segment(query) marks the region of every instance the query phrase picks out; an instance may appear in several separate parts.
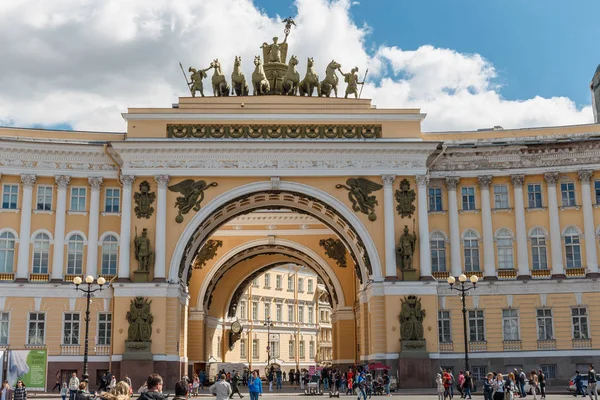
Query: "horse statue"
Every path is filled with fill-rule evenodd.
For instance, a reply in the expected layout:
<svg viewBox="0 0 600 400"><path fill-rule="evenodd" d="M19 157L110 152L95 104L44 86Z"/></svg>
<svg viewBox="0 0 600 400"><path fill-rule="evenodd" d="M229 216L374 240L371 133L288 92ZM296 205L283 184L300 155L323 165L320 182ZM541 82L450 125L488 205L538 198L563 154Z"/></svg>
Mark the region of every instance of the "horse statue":
<svg viewBox="0 0 600 400"><path fill-rule="evenodd" d="M320 96L321 91L318 74L316 72L314 66L314 60L312 57L307 59L307 71L305 77L299 84L299 92L300 96L307 96L311 97L315 88L316 88L319 96Z"/></svg>
<svg viewBox="0 0 600 400"><path fill-rule="evenodd" d="M283 90L283 94L295 96L298 92L299 78L299 74L296 69L296 65L298 64L298 60L296 56L292 55L290 59L287 71L283 79L282 86Z"/></svg>
<svg viewBox="0 0 600 400"><path fill-rule="evenodd" d="M254 61L255 69L252 75L253 95L266 95L270 93L270 84L265 73L263 66L260 56L255 56Z"/></svg>
<svg viewBox="0 0 600 400"><path fill-rule="evenodd" d="M234 91L237 96L247 96L249 93L249 89L244 75L241 70L241 57L236 56L234 62L234 68L231 77L233 89L232 93L233 95Z"/></svg>
<svg viewBox="0 0 600 400"><path fill-rule="evenodd" d="M318 96L323 96L330 97L331 92L333 88L333 90L337 99L337 87L339 79L336 74L336 70L342 66L333 59L328 65L326 69L326 75L324 79L320 84L321 92Z"/></svg>
<svg viewBox="0 0 600 400"><path fill-rule="evenodd" d="M218 97L223 96L229 96L230 88L229 84L227 83L224 75L221 69L221 65L218 59L215 59L210 65L211 68L214 68L214 72L212 78L212 82L213 92L214 96Z"/></svg>

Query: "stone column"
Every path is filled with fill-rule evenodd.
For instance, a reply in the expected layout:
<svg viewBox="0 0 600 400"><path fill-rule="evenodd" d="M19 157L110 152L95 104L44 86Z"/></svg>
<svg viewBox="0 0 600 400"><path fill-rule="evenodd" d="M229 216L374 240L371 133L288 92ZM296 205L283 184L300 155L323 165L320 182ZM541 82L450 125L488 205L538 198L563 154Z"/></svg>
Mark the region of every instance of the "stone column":
<svg viewBox="0 0 600 400"><path fill-rule="evenodd" d="M425 175L416 175L417 189L418 212L419 230L419 235L420 273L421 280L432 280L431 252L430 247L428 217L428 196L427 189L429 177Z"/></svg>
<svg viewBox="0 0 600 400"><path fill-rule="evenodd" d="M54 244L51 277L51 281L62 281L64 278L64 254L65 224L67 204L67 191L70 180L69 176L62 175L54 177L57 188L57 197L55 215Z"/></svg>
<svg viewBox="0 0 600 400"><path fill-rule="evenodd" d="M557 198L557 190L556 186L559 176L559 172L550 172L543 175L547 184L548 204L550 228L551 251L552 263L552 276L558 278L566 278L564 267L562 252L562 246L561 231Z"/></svg>
<svg viewBox="0 0 600 400"><path fill-rule="evenodd" d="M525 218L525 212L523 192L524 175L511 175L511 181L513 186L514 196L514 204L516 224L517 252L518 279L528 279L530 276L530 272L528 250L528 242Z"/></svg>
<svg viewBox="0 0 600 400"><path fill-rule="evenodd" d="M167 202L167 188L170 178L168 175L159 175L154 177L158 185L157 203L156 226L156 241L154 249L155 255L154 280L164 280L166 276L166 255L165 251L166 243L166 224Z"/></svg>
<svg viewBox="0 0 600 400"><path fill-rule="evenodd" d="M36 181L36 175L30 174L23 174L21 177L23 192L21 204L21 215L19 235L20 239L19 242L16 278L18 280L28 280L30 246L31 223L33 187Z"/></svg>
<svg viewBox="0 0 600 400"><path fill-rule="evenodd" d="M95 277L99 275L98 266L98 245L99 225L100 203L100 194L103 178L101 177L90 177L88 180L91 190L89 218L88 241L86 271L86 276L90 275Z"/></svg>
<svg viewBox="0 0 600 400"><path fill-rule="evenodd" d="M120 178L122 185L122 196L121 219L119 254L118 277L119 280L130 280L130 245L132 240L131 235L131 214L132 192L132 187L135 177L130 175L122 175Z"/></svg>
<svg viewBox="0 0 600 400"><path fill-rule="evenodd" d="M450 246L450 253L451 275L458 277L463 271L462 265L460 243L460 236L458 212L457 193L457 188L460 178L458 177L446 177L446 184L448 192L448 204L449 224Z"/></svg>
<svg viewBox="0 0 600 400"><path fill-rule="evenodd" d="M395 175L382 175L382 179L384 188L384 227L385 237L384 241L385 245L385 274L386 278L397 279L396 262L396 243L394 217L394 208L393 183L395 179Z"/></svg>
<svg viewBox="0 0 600 400"><path fill-rule="evenodd" d="M594 276L598 276L598 264L596 244L595 225L591 197L590 180L594 172L590 170L582 170L578 174L581 185L582 195L582 203L584 223L584 229L585 245L588 274Z"/></svg>
<svg viewBox="0 0 600 400"><path fill-rule="evenodd" d="M491 176L479 176L478 181L480 188L481 205L482 215L483 252L484 274L485 280L492 280L497 279L495 260L494 240L492 224L491 209L490 192Z"/></svg>

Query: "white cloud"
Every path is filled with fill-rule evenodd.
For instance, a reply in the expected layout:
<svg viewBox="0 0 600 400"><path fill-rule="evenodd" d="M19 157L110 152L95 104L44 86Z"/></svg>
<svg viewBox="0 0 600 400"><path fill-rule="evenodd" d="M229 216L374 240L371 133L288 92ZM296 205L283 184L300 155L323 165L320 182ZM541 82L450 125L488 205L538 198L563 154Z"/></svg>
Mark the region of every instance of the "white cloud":
<svg viewBox="0 0 600 400"><path fill-rule="evenodd" d="M259 45L284 31L279 19L270 19L249 0L127 0L55 0L51 1L18 0L0 3L0 35L3 39L0 81L0 121L9 121L17 126L46 125L68 122L77 129L123 131L126 127L119 114L129 107L166 106L187 93L178 64L206 67L213 58L220 58L226 77L230 76L234 55L242 55L245 77L251 76L253 56L260 53ZM591 106L580 109L568 98L536 98L510 102L502 98L494 81L496 74L493 66L480 54L462 54L452 50L423 46L415 50L403 50L395 47L381 46L372 53L365 48L365 38L372 28L354 24L348 11L355 1L297 0L296 26L289 37L290 54L298 55L300 76L304 76L307 56L314 57L321 77L328 62L334 58L347 70L356 65L362 74L368 66L373 81L365 85L363 97L372 97L379 107L419 107L429 115L423 125L425 130L473 129L498 125L513 127L556 125L592 122ZM206 93L211 93L205 80Z"/></svg>

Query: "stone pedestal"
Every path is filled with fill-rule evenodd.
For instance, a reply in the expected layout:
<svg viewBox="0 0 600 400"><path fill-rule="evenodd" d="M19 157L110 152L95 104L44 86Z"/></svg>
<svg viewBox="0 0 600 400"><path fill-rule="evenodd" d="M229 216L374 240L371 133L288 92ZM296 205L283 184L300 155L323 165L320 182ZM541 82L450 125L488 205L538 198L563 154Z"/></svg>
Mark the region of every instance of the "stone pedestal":
<svg viewBox="0 0 600 400"><path fill-rule="evenodd" d="M282 94L283 90L282 86L283 80L288 68L287 64L283 63L264 63L263 67L271 88L271 94Z"/></svg>
<svg viewBox="0 0 600 400"><path fill-rule="evenodd" d="M124 360L151 361L154 359L151 352L151 341L145 342L137 342L125 341L125 351L121 358Z"/></svg>
<svg viewBox="0 0 600 400"><path fill-rule="evenodd" d="M406 341L402 340L402 350L399 356L398 367L399 382L398 386L403 389L410 388L428 388L435 387L435 371L439 371L439 360L431 359L426 349L426 344L425 340L420 340Z"/></svg>
<svg viewBox="0 0 600 400"><path fill-rule="evenodd" d="M415 281L419 280L419 276L416 269L404 269L406 270L402 270L402 276L404 281Z"/></svg>
<svg viewBox="0 0 600 400"><path fill-rule="evenodd" d="M148 282L148 278L149 272L147 271L141 271L137 270L135 271L134 272L134 278L133 282L136 283L144 283Z"/></svg>

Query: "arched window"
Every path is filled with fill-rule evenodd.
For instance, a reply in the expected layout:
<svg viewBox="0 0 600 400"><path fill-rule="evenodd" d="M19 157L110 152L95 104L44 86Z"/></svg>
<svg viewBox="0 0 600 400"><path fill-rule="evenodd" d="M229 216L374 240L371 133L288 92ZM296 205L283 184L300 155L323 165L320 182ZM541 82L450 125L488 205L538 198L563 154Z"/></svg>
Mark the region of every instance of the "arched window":
<svg viewBox="0 0 600 400"><path fill-rule="evenodd" d="M438 232L434 232L431 236L430 243L431 258L432 272L446 272L446 239L442 233Z"/></svg>
<svg viewBox="0 0 600 400"><path fill-rule="evenodd" d="M566 263L566 268L582 268L581 256L581 252L580 235L577 229L570 227L566 229L564 236Z"/></svg>
<svg viewBox="0 0 600 400"><path fill-rule="evenodd" d="M81 275L83 272L83 258L84 240L82 236L78 234L75 234L70 237L68 241L67 264L67 275Z"/></svg>
<svg viewBox="0 0 600 400"><path fill-rule="evenodd" d="M13 273L14 261L15 237L13 233L6 231L0 235L0 273Z"/></svg>
<svg viewBox="0 0 600 400"><path fill-rule="evenodd" d="M112 235L107 235L104 239L102 243L102 258L101 275L116 275L117 271L118 247L118 241L116 237Z"/></svg>
<svg viewBox="0 0 600 400"><path fill-rule="evenodd" d="M532 258L532 264L533 270L547 270L548 268L547 249L546 236L544 231L540 228L536 228L531 231L530 238Z"/></svg>
<svg viewBox="0 0 600 400"><path fill-rule="evenodd" d="M48 274L49 257L50 241L50 237L44 233L40 233L35 236L33 243L33 264L32 273L37 274Z"/></svg>
<svg viewBox="0 0 600 400"><path fill-rule="evenodd" d="M498 255L498 269L514 269L513 250L513 238L511 232L507 229L501 229L497 232L496 239Z"/></svg>
<svg viewBox="0 0 600 400"><path fill-rule="evenodd" d="M465 272L476 272L480 271L480 265L479 250L478 237L476 233L472 231L468 231L464 236L463 240L464 246L464 252Z"/></svg>

